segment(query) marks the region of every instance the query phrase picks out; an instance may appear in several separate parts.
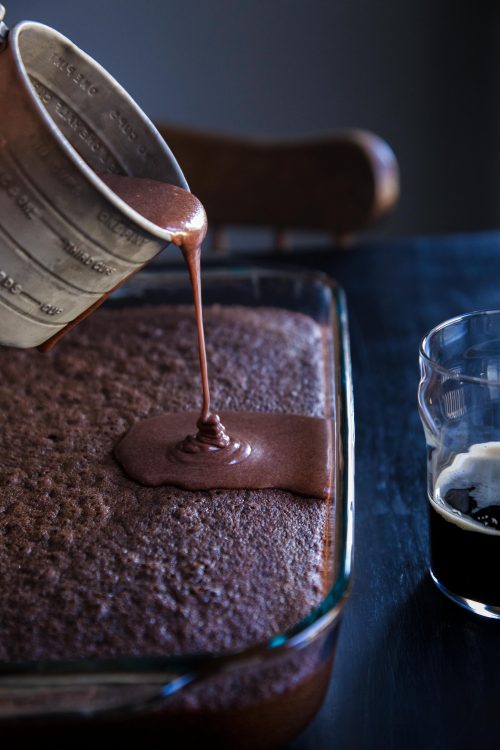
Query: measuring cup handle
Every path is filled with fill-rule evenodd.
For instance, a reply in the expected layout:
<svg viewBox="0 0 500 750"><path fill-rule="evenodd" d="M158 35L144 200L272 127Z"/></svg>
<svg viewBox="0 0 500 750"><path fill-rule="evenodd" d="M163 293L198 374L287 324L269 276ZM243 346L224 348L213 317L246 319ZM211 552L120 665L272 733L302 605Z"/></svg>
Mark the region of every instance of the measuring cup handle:
<svg viewBox="0 0 500 750"><path fill-rule="evenodd" d="M7 46L7 42L9 29L5 23L4 24L4 19L6 14L6 10L4 6L0 3L0 52Z"/></svg>

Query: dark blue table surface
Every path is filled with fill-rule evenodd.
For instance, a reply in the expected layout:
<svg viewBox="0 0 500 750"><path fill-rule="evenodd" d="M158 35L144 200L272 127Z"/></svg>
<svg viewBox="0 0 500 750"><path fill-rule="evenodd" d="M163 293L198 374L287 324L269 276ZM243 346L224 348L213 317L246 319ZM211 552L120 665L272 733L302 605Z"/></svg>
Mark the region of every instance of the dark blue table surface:
<svg viewBox="0 0 500 750"><path fill-rule="evenodd" d="M329 272L341 283L347 294L350 320L356 420L356 507L354 587L345 611L332 683L322 710L304 735L293 744L293 750L340 748L350 750L446 750L472 747L497 748L500 743L500 622L478 619L447 600L434 586L427 571L428 552L424 438L417 413L418 347L421 337L436 324L448 318L473 309L500 308L500 233L449 238L428 239L362 246L342 254L321 252L292 256L293 262Z"/></svg>

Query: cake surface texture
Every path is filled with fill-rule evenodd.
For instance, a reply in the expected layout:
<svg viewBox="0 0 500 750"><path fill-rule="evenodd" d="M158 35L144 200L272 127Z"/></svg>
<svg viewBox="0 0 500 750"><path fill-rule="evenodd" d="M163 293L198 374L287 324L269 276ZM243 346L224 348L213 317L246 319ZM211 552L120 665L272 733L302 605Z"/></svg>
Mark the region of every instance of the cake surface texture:
<svg viewBox="0 0 500 750"><path fill-rule="evenodd" d="M111 453L119 438L138 420L168 412L200 408L200 390L194 314L190 307L157 306L100 310L69 335L50 354L6 349L0 352L0 410L2 417L0 472L0 659L11 661L132 655L158 655L232 651L262 640L291 626L318 604L325 592L325 539L330 512L326 502L276 490L184 491L170 487L145 488L126 477ZM204 312L213 407L217 410L285 412L315 416L324 415L324 363L321 327L305 315L279 310L212 306Z"/></svg>

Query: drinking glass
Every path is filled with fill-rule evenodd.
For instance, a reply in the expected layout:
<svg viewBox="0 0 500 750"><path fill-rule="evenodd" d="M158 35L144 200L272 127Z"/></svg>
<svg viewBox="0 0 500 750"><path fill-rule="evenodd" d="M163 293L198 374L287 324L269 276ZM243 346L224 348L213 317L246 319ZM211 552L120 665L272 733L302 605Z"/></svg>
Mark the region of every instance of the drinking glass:
<svg viewBox="0 0 500 750"><path fill-rule="evenodd" d="M418 394L419 413L423 424L427 447L427 486L430 522L430 573L438 588L452 600L469 610L486 617L500 619L500 578L497 571L500 558L500 310L468 313L442 323L430 331L423 339L420 349L420 365L421 377Z"/></svg>

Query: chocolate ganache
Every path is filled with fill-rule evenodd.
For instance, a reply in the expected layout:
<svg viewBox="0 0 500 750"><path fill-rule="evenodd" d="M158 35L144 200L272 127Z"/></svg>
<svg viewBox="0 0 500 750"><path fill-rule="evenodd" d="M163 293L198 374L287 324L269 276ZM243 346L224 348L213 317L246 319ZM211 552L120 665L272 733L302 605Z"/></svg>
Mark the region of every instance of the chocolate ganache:
<svg viewBox="0 0 500 750"><path fill-rule="evenodd" d="M219 488L226 489L271 487L286 489L311 497L330 497L332 482L332 439L330 422L324 418L293 415L224 412L222 418L211 409L202 309L200 266L201 246L207 230L207 219L202 205L194 195L178 187L148 179L111 175L100 175L104 182L133 209L171 234L173 242L181 248L188 269L194 297L202 388L202 408L197 420L194 412L170 413L138 423L131 429L115 448L115 456L129 476L142 484L152 486L168 484L191 490ZM197 432L184 437L196 422Z"/></svg>

